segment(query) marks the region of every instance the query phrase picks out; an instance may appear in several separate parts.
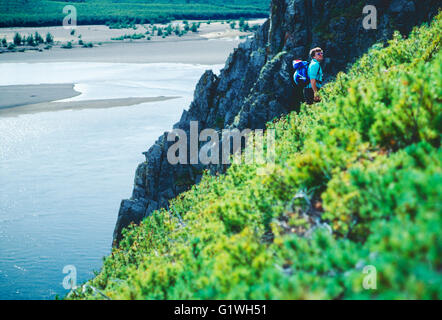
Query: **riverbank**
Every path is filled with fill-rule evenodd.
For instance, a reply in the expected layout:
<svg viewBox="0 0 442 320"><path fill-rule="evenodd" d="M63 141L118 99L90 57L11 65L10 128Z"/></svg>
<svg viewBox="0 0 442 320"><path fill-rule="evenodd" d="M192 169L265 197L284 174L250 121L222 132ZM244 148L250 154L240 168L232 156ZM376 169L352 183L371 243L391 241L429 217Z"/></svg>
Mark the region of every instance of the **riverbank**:
<svg viewBox="0 0 442 320"><path fill-rule="evenodd" d="M19 62L29 63L52 62L95 62L118 63L179 63L211 65L212 64L222 64L228 56L241 41L240 39L223 40L219 39L210 40L206 39L191 40L185 39L178 40L166 40L155 42L129 42L119 43L115 42L107 43L88 49L84 48L62 49L57 47L41 52L31 51L8 53L0 54L0 63Z"/></svg>
<svg viewBox="0 0 442 320"><path fill-rule="evenodd" d="M215 40L231 41L235 44L253 34L252 29L265 22L266 19L257 19L243 22L250 28L247 32L238 28L238 21L234 30L227 22L181 21L174 21L169 24L137 25L133 28L112 29L104 25L77 26L75 30L65 29L61 26L51 27L25 28L0 28L0 39L7 40L8 46L0 46L0 62L17 61L32 61L41 57L58 61L63 57L76 59L92 55L87 51L92 51L97 60L110 62L111 56L116 56L112 62L121 62L126 59L120 56L133 56L130 51L135 50L135 54L140 51L150 54L152 48L154 57L160 52L163 57L161 62L175 62L192 63L189 58L189 51L193 60L200 64L220 63L219 58L224 55L223 48L225 44L211 43ZM33 46L21 45L8 49L17 33L24 39L37 33L45 39L47 33L51 34L53 42L49 44L45 43ZM137 54L137 59L130 59L126 62L135 62L140 63L159 62L157 58L150 59ZM194 23L199 25L197 32L183 31ZM176 28L181 30L179 34L175 33ZM203 53L195 56L195 52ZM157 33L161 28L161 34ZM185 58L180 58L181 54Z"/></svg>
<svg viewBox="0 0 442 320"><path fill-rule="evenodd" d="M1 108L0 104L0 117L8 117L26 114L31 114L41 112L45 112L67 110L101 109L116 107L127 107L144 103L159 102L179 98L176 96L165 97L163 96L156 97L125 98L115 99L101 99L78 101L54 101L38 103L34 104L22 105L18 107ZM1 88L0 86L0 96L1 94Z"/></svg>
<svg viewBox="0 0 442 320"><path fill-rule="evenodd" d="M42 84L38 85L20 85L0 86L0 116L7 109L9 109L25 105L41 103L62 99L73 97L78 95L81 93L73 89L75 84Z"/></svg>

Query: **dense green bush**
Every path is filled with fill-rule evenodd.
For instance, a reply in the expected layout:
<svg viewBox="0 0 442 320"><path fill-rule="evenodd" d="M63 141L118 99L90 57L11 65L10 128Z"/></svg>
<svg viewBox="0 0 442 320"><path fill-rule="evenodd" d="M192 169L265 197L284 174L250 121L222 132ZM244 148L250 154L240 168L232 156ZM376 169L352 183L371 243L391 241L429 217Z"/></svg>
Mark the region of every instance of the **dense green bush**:
<svg viewBox="0 0 442 320"><path fill-rule="evenodd" d="M13 39L13 41L14 45L18 46L21 45L21 44L23 40L20 34L18 33L16 33Z"/></svg>
<svg viewBox="0 0 442 320"><path fill-rule="evenodd" d="M28 36L27 36L26 40L26 44L30 46L36 46L37 44L32 34Z"/></svg>
<svg viewBox="0 0 442 320"><path fill-rule="evenodd" d="M311 106L302 105L300 113L291 113L267 124L267 129L276 129L276 162L272 164L233 164L224 176L205 174L200 184L170 202L170 209L156 211L139 225L126 228L119 248L114 248L110 256L104 259L102 271L87 283L113 299L387 299L442 299L442 293L442 207L441 136L442 56L441 52L442 18L442 13L430 25L417 28L405 39L397 33L387 46L376 45L346 73L341 73L322 89L322 102ZM363 289L366 266L377 268L376 289ZM103 297L89 290L72 292L69 298L98 299Z"/></svg>
<svg viewBox="0 0 442 320"><path fill-rule="evenodd" d="M42 36L37 32L35 32L34 37L36 43L39 44L44 43L44 40Z"/></svg>
<svg viewBox="0 0 442 320"><path fill-rule="evenodd" d="M195 33L199 31L198 30L200 26L200 24L198 23L194 23L196 22L192 23L192 24L190 28L191 31Z"/></svg>
<svg viewBox="0 0 442 320"><path fill-rule="evenodd" d="M67 43L62 45L61 48L66 49L71 49L73 48L72 43L73 42L69 41Z"/></svg>
<svg viewBox="0 0 442 320"><path fill-rule="evenodd" d="M122 36L111 38L111 40L120 40L131 39L135 40L142 39L146 37L144 34L140 33L136 33L132 34L127 34Z"/></svg>
<svg viewBox="0 0 442 320"><path fill-rule="evenodd" d="M52 44L54 41L52 34L48 33L47 32L46 39L46 43L48 44Z"/></svg>

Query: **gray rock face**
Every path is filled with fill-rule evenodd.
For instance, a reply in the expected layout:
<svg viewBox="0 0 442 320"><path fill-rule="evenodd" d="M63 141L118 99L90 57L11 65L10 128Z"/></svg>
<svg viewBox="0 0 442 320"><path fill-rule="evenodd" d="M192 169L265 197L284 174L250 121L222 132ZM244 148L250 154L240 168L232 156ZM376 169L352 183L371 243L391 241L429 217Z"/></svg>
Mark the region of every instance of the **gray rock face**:
<svg viewBox="0 0 442 320"><path fill-rule="evenodd" d="M243 42L230 55L219 76L208 70L201 77L195 89L193 101L187 111L183 111L180 121L173 128L185 130L189 137L190 121L199 121L198 131L208 128L220 129L224 128L255 129L265 128L266 122L298 108L302 95L292 84L292 69L291 62L294 58L307 59L309 50L313 47L320 46L325 52L326 58L323 67L327 80L346 67L369 48L373 43L388 39L397 28L404 33L409 32L413 26L432 17L440 6L436 0L395 0L391 1L373 0L369 3L375 5L378 12L378 25L376 30L366 30L361 26L364 17L362 13L363 3L357 0L271 0L269 18L255 33L254 37ZM171 165L167 160L167 150L174 142L168 142L165 132L145 154L147 160L138 166L135 174L134 187L131 199L122 201L114 233L114 245L121 241L121 231L131 223L138 223L156 209L168 207L168 201L201 180L202 171L208 167L201 164ZM224 172L225 167L220 166L214 170Z"/></svg>

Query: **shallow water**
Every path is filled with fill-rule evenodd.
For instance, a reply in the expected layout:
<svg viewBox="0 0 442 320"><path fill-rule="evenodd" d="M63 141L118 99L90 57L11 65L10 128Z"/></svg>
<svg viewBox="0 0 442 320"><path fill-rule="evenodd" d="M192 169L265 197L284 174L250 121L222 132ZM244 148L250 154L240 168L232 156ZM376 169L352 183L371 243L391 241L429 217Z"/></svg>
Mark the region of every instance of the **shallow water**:
<svg viewBox="0 0 442 320"><path fill-rule="evenodd" d="M66 100L81 100L154 96L182 96L178 99L105 109L70 110L21 115L17 117L0 118L0 299L52 299L57 294L63 297L68 291L61 286L64 277L63 268L67 265L75 265L78 284L93 277L93 270L100 270L103 257L110 252L113 231L121 199L130 197L136 165L145 159L141 152L147 150L161 134L171 128L191 102L194 87L204 70L212 68L217 72L221 66L203 66L176 64L43 63L33 64L9 63L0 65L0 70L12 76L8 79L0 78L0 85L51 83L76 83L75 88L83 94Z"/></svg>

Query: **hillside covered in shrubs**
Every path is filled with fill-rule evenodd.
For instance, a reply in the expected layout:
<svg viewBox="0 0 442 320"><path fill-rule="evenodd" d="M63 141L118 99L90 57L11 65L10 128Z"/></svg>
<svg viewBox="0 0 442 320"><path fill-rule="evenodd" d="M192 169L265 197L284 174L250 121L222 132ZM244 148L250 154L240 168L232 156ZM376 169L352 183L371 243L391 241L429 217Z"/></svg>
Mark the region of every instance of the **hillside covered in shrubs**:
<svg viewBox="0 0 442 320"><path fill-rule="evenodd" d="M341 73L321 91L322 102L309 107L304 104L299 113L294 112L268 123L267 128L276 131L276 162L272 164L233 164L224 175L211 176L207 172L200 183L170 202L170 210L156 210L138 226L133 225L124 231L122 241L104 261L103 269L85 286L67 296L74 299L101 299L105 296L112 299L419 299L442 299L442 216L441 130L442 126L442 55L440 51L442 32L442 13L431 24L416 28L407 37L396 33L389 43L375 45L345 73ZM376 288L363 289L366 265L376 269Z"/></svg>

